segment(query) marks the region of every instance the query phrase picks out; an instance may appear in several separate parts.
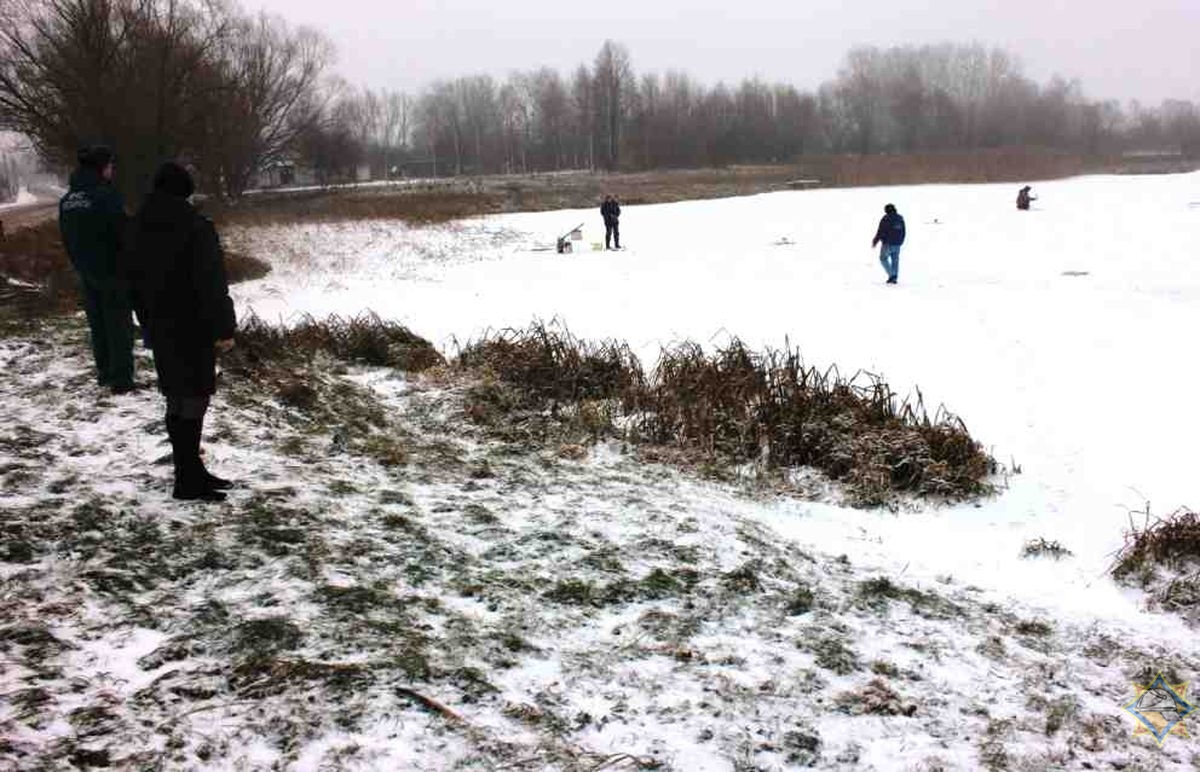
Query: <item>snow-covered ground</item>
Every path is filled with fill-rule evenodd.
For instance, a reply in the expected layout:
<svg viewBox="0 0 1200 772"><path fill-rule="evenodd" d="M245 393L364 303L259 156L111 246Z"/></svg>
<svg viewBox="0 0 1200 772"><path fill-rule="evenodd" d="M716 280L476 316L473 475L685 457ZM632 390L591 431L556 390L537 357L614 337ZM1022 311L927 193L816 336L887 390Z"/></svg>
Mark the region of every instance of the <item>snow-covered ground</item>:
<svg viewBox="0 0 1200 772"><path fill-rule="evenodd" d="M255 228L224 234L241 249L273 262L269 277L234 288L240 310L273 319L370 310L399 320L448 349L485 329L559 317L579 336L625 338L651 363L660 346L680 338L799 346L811 362L872 370L954 408L1001 461L1022 466L995 498L961 506L865 511L783 496L763 485L709 481L609 442L588 448L517 426L478 423L472 375L442 368L416 375L317 360L227 365L205 432L206 463L243 483L222 506L172 502L158 394L111 395L95 386L82 318L0 326L0 768L18 769L359 770L737 770L1196 769L1195 740L1135 738L1121 706L1160 671L1177 684L1200 674L1200 645L1177 617L1145 611L1141 595L1114 585L1106 570L1132 509L1150 501L1157 513L1197 500L1188 446L1200 423L1189 403L1197 368L1190 336L1200 320L1200 272L1188 258L1200 218L1200 175L1151 178L1088 178L1038 185L1038 210L1013 211L1014 186L949 186L808 192L624 209L625 252L538 251L582 220L598 239L593 211L496 216L418 230L387 222ZM899 287L888 287L868 245L883 204L892 201L910 222ZM1023 543L1042 536L1073 550L1064 560L1020 558ZM148 383L149 355L139 349L140 380Z"/></svg>
<svg viewBox="0 0 1200 772"><path fill-rule="evenodd" d="M270 320L370 310L401 321L445 348L492 328L560 318L579 336L624 338L651 364L662 344L684 338L707 342L735 335L753 345L797 345L811 363L880 372L901 392L920 386L928 403L946 402L1002 462L1021 468L1002 495L976 505L888 514L796 501L775 502L762 511L776 529L801 543L921 577L950 575L1067 617L1142 620L1139 596L1116 588L1105 572L1135 509L1162 514L1200 499L1191 444L1200 427L1190 387L1200 375L1200 359L1192 355L1200 316L1200 263L1194 256L1200 224L1200 174L1154 177L1087 177L1039 184L1034 211L1015 211L1015 185L953 185L809 191L663 205L623 207L625 251L591 251L603 233L596 211L572 211L494 216L428 229L383 222L264 228L234 233L230 238L275 264L272 275L237 288L237 303ZM888 287L869 242L886 202L895 203L909 224L898 287ZM1022 544L1035 537L1061 541L1075 558L1032 565L1020 558ZM586 222L584 251L565 256L540 250L579 222ZM1153 624L1191 640L1173 619L1155 619Z"/></svg>
<svg viewBox="0 0 1200 772"><path fill-rule="evenodd" d="M444 370L417 376L322 361L259 371L229 368L206 427L207 464L244 482L225 505L172 502L159 398L143 392L114 397L94 386L82 321L74 318L0 339L0 389L7 417L0 429L0 582L0 766L6 769L337 770L673 770L687 772L796 769L907 770L1189 769L1200 759L1190 741L1175 736L1161 749L1134 737L1121 707L1161 669L1175 683L1200 670L1193 645L1153 619L1064 618L947 575L933 580L881 567L876 559L810 550L803 532L775 527L807 514L775 503L771 491L701 480L608 443L591 448L524 441L466 420L471 387Z"/></svg>

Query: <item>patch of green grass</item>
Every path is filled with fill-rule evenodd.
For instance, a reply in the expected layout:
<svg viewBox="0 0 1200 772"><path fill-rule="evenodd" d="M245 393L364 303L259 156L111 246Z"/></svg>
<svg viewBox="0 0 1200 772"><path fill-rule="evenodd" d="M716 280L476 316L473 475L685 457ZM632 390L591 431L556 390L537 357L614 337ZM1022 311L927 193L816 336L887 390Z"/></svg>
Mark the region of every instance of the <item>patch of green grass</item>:
<svg viewBox="0 0 1200 772"><path fill-rule="evenodd" d="M761 563L757 561L748 561L737 568L721 576L721 586L731 593L742 594L758 593L763 587L760 577Z"/></svg>
<svg viewBox="0 0 1200 772"><path fill-rule="evenodd" d="M815 600L814 592L808 587L804 585L800 585L785 597L785 611L790 616L795 616L807 613L812 610Z"/></svg>
<svg viewBox="0 0 1200 772"><path fill-rule="evenodd" d="M361 616L380 609L395 609L401 604L393 592L386 587L357 585L345 587L325 585L316 590L315 594L318 600L329 609L332 614L339 616Z"/></svg>
<svg viewBox="0 0 1200 772"><path fill-rule="evenodd" d="M378 494L378 499L380 504L387 505L394 505L413 506L414 503L410 495L403 491L392 489L383 489Z"/></svg>
<svg viewBox="0 0 1200 772"><path fill-rule="evenodd" d="M334 479L327 484L327 489L330 494L334 496L346 496L360 493L359 488L353 483L347 480L338 479Z"/></svg>
<svg viewBox="0 0 1200 772"><path fill-rule="evenodd" d="M917 704L905 702L886 680L877 676L860 689L844 692L835 697L835 702L841 710L856 715L913 716L916 712Z"/></svg>
<svg viewBox="0 0 1200 772"><path fill-rule="evenodd" d="M251 659L257 659L298 648L304 638L304 634L296 624L285 617L269 617L261 619L245 621L237 625L234 631L232 645L235 654Z"/></svg>
<svg viewBox="0 0 1200 772"><path fill-rule="evenodd" d="M982 767L992 772L1009 769L1012 760L1007 749L1006 744L1014 729L1014 722L1010 719L990 719L984 733L978 741L978 748L979 760Z"/></svg>
<svg viewBox="0 0 1200 772"><path fill-rule="evenodd" d="M304 544L309 533L318 532L315 516L305 511L291 508L274 502L264 495L254 495L240 509L238 521L239 536L243 544L257 547L273 557L281 557L293 554Z"/></svg>
<svg viewBox="0 0 1200 772"><path fill-rule="evenodd" d="M36 728L40 726L42 717L55 701L53 696L48 690L38 687L32 687L17 690L8 694L6 698L13 709L15 717L19 720Z"/></svg>
<svg viewBox="0 0 1200 772"><path fill-rule="evenodd" d="M495 514L484 505L476 503L472 503L463 507L462 511L465 518L470 522L482 526L499 524L500 520Z"/></svg>
<svg viewBox="0 0 1200 772"><path fill-rule="evenodd" d="M847 675L861 669L857 654L845 642L842 637L832 633L820 631L810 631L809 635L798 642L798 647L813 654L816 664L823 669L829 670L839 675Z"/></svg>
<svg viewBox="0 0 1200 772"><path fill-rule="evenodd" d="M565 579L557 582L542 596L549 601L565 605L593 605L600 597L592 583L578 579Z"/></svg>
<svg viewBox="0 0 1200 772"><path fill-rule="evenodd" d="M1015 633L1022 636L1035 637L1046 637L1052 634L1054 629L1051 623L1044 620L1036 619L1018 621L1013 627Z"/></svg>
<svg viewBox="0 0 1200 772"><path fill-rule="evenodd" d="M1049 541L1044 538L1039 538L1025 543L1022 549L1021 557L1025 558L1048 557L1058 560L1073 556L1072 552L1057 541Z"/></svg>
<svg viewBox="0 0 1200 772"><path fill-rule="evenodd" d="M1046 720L1044 729L1047 736L1054 735L1065 725L1074 720L1078 713L1078 700L1072 695L1064 695L1046 705Z"/></svg>
<svg viewBox="0 0 1200 772"><path fill-rule="evenodd" d="M647 599L658 599L676 596L690 592L700 580L700 574L693 569L684 568L667 571L661 568L655 568L639 581L640 596Z"/></svg>
<svg viewBox="0 0 1200 772"><path fill-rule="evenodd" d="M962 607L935 593L902 586L895 583L886 577L878 577L859 583L855 603L861 608L866 608L881 612L886 611L892 601L902 601L908 603L914 613L927 618L944 619L960 616L964 613Z"/></svg>

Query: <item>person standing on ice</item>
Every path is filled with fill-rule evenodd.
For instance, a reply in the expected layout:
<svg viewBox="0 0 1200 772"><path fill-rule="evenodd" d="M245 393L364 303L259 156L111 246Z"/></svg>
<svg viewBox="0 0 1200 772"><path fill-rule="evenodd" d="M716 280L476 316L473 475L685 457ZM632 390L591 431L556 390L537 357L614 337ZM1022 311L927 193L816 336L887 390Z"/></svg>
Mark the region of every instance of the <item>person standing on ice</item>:
<svg viewBox="0 0 1200 772"><path fill-rule="evenodd" d="M165 423L172 450L174 469L174 498L184 500L221 501L232 483L208 473L199 454L204 417L216 385L216 353L232 349L236 323L233 304L229 295L223 255L213 223L198 213L188 201L195 188L189 171L175 162L166 162L156 171L152 189L134 219L129 233L128 268L138 305L147 326L161 393L166 397Z"/></svg>
<svg viewBox="0 0 1200 772"><path fill-rule="evenodd" d="M92 146L78 151L78 167L70 176L70 189L59 202L59 228L64 247L80 280L99 384L118 394L129 392L134 389L133 330L129 289L119 270L118 259L126 218L122 196L112 184L116 160L111 149L105 146Z"/></svg>
<svg viewBox="0 0 1200 772"><path fill-rule="evenodd" d="M1020 189L1016 201L1016 206L1018 210L1026 211L1030 209L1031 202L1037 199L1030 194L1031 187L1027 185Z"/></svg>
<svg viewBox="0 0 1200 772"><path fill-rule="evenodd" d="M605 197L600 209L605 225L605 249L611 249L614 244L616 249L620 249L619 223L620 207L615 197L610 194Z"/></svg>
<svg viewBox="0 0 1200 772"><path fill-rule="evenodd" d="M879 224L876 234L872 242L872 247L882 243L879 256L880 262L888 276L887 284L897 284L898 277L900 249L904 242L906 234L904 218L898 213L894 205L889 203L884 208L885 213Z"/></svg>

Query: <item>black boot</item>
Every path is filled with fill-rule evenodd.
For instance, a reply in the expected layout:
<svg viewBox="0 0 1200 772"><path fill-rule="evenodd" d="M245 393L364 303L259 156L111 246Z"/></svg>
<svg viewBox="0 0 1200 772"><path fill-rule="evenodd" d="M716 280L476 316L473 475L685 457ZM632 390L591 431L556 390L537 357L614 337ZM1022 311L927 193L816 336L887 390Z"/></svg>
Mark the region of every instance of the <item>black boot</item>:
<svg viewBox="0 0 1200 772"><path fill-rule="evenodd" d="M226 496L209 483L208 476L199 455L200 437L202 429L202 420L186 419L176 416L167 416L168 433L171 438L175 475L173 498L180 500L197 500L211 502L225 501Z"/></svg>
<svg viewBox="0 0 1200 772"><path fill-rule="evenodd" d="M210 488L217 490L227 490L235 487L235 482L212 474L205 469L204 471L205 479Z"/></svg>

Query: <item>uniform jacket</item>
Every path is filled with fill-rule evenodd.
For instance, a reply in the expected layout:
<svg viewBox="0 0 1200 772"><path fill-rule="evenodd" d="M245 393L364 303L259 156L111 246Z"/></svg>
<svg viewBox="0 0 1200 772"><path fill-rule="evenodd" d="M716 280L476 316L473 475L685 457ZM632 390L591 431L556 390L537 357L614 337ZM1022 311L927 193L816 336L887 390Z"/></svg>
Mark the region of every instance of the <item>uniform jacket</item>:
<svg viewBox="0 0 1200 772"><path fill-rule="evenodd" d="M87 278L97 282L116 278L118 273L118 256L126 220L122 196L112 185L102 179L98 172L88 167L80 167L71 175L69 191L59 200L59 226L64 246L74 267Z"/></svg>

